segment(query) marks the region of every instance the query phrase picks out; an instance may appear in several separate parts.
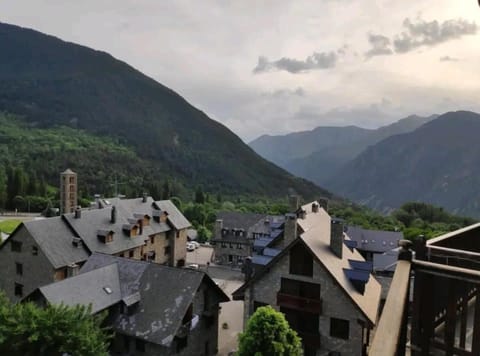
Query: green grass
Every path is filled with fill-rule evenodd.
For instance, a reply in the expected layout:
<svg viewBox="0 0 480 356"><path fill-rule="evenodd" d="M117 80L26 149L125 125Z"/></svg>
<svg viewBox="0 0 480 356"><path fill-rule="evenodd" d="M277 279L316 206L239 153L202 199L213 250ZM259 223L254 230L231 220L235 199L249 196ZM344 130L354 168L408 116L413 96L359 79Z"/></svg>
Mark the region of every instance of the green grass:
<svg viewBox="0 0 480 356"><path fill-rule="evenodd" d="M13 232L15 229L21 222L20 220L10 219L11 220L6 220L0 221L0 231L4 232L9 234Z"/></svg>

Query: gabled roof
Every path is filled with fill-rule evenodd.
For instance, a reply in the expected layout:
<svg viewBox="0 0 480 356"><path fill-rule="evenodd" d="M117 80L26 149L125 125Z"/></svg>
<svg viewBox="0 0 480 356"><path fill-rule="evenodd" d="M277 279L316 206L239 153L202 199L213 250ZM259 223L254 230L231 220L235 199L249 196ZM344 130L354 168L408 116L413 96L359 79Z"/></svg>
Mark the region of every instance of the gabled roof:
<svg viewBox="0 0 480 356"><path fill-rule="evenodd" d="M375 324L380 300L381 289L380 285L373 276L365 283L365 289L363 294L358 291L349 279L344 270L351 268L349 260L364 261L363 257L355 250L352 251L342 243L342 258L338 258L330 249L330 238L331 218L321 207L316 214L311 209L312 204L310 203L303 206L302 208L306 213L305 219L296 219L301 232L298 238L290 243L282 252L278 254L258 273L253 278L238 289L233 293L234 299L239 299L246 289L250 285L258 280L269 271L271 266L278 262L293 246L299 243L303 243L311 252L318 263L322 265L341 289L350 299L353 303L372 324Z"/></svg>
<svg viewBox="0 0 480 356"><path fill-rule="evenodd" d="M156 201L153 203L159 210L167 212L168 216L167 217L168 220L177 230L184 229L191 227L191 224L178 209L170 200L164 200L160 201Z"/></svg>
<svg viewBox="0 0 480 356"><path fill-rule="evenodd" d="M217 285L203 272L187 269L169 267L153 263L117 257L109 255L94 253L87 261L78 275L39 289L51 303L63 303L69 305L94 303L94 312L101 310L119 302L129 305L139 302L141 306L132 315L118 314L111 324L115 331L164 346L169 346L181 325L182 320L200 285L206 283L217 292L217 301L222 302L230 300ZM105 297L103 288L98 288L110 284L112 293ZM86 291L80 290L82 286Z"/></svg>
<svg viewBox="0 0 480 356"><path fill-rule="evenodd" d="M54 268L58 268L66 266L70 264L84 261L89 257L89 252L83 247L73 247L72 242L73 238L77 236L62 220L61 217L53 217L44 219L28 221L22 223L24 227L32 237L46 256ZM14 238L14 234L10 235ZM14 233L16 234L17 230Z"/></svg>
<svg viewBox="0 0 480 356"><path fill-rule="evenodd" d="M64 214L63 217L68 224L79 236L90 251L112 254L118 253L127 250L143 245L148 235L146 231L141 235L131 238L124 233L123 229L123 225L128 221L118 213L116 223L110 223L112 206L108 208L87 210L82 211L80 218L75 218L74 213ZM101 242L98 237L98 230L106 230L114 232L113 241L108 243Z"/></svg>
<svg viewBox="0 0 480 356"><path fill-rule="evenodd" d="M476 223L460 229L450 232L444 234L434 238L428 239L426 242L427 245L437 245L442 246L442 242L447 241L450 239L455 238L461 238L463 234L478 229L480 230L480 223Z"/></svg>
<svg viewBox="0 0 480 356"><path fill-rule="evenodd" d="M399 240L403 239L403 233L401 232L390 231L374 230L365 229L357 226L348 226L346 234L351 240L357 242L357 248L361 250L367 251L378 252L384 252L392 249L397 247Z"/></svg>
<svg viewBox="0 0 480 356"><path fill-rule="evenodd" d="M49 303L54 304L63 304L71 306L79 304L87 305L92 304L92 313L96 313L105 309L115 304L121 300L121 294L119 276L116 262L111 264L64 280L60 282L53 283L39 288L40 291Z"/></svg>

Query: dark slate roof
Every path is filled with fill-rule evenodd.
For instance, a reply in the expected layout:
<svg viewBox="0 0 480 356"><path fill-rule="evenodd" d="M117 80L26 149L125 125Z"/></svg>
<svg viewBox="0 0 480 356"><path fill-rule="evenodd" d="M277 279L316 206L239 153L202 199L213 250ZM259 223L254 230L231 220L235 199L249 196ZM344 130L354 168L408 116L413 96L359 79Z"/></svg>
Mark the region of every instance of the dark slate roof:
<svg viewBox="0 0 480 356"><path fill-rule="evenodd" d="M121 292L117 264L114 263L98 269L83 273L71 278L68 278L62 281L50 284L39 288L40 291L49 303L54 304L63 304L71 306L79 304L92 305L92 313L96 313L109 307L115 304L121 300Z"/></svg>
<svg viewBox="0 0 480 356"><path fill-rule="evenodd" d="M118 253L127 250L143 245L148 237L148 233L146 228L141 236L130 237L124 232L123 225L128 222L118 211L115 225L110 222L112 206L103 209L83 210L80 218L75 218L74 213L63 215L65 219L72 228L82 239L90 251L112 254ZM110 230L114 232L113 241L108 243L102 243L98 237L98 230Z"/></svg>
<svg viewBox="0 0 480 356"><path fill-rule="evenodd" d="M394 248L398 246L398 241L404 238L402 232L385 231L377 230L370 230L355 226L348 226L346 233L351 240L357 242L357 249L365 251L376 252L385 252Z"/></svg>
<svg viewBox="0 0 480 356"><path fill-rule="evenodd" d="M264 266L268 264L272 259L274 257L270 256L259 255L256 255L252 256L252 263L255 264Z"/></svg>
<svg viewBox="0 0 480 356"><path fill-rule="evenodd" d="M265 256L269 256L274 257L280 253L281 251L281 249L267 248L266 247L263 251L263 255Z"/></svg>
<svg viewBox="0 0 480 356"><path fill-rule="evenodd" d="M175 268L147 262L94 253L88 260L82 268L79 275L54 284L50 286L49 295L59 295L54 298L56 304L66 300L74 301L74 304L87 304L91 302L92 289L96 292L99 286L105 283L99 283L93 280L94 276L110 273L110 277L104 277L103 281L114 281L116 277L119 282L119 286L112 288L113 293L110 302L114 301L133 304L139 300L140 306L137 312L132 315L118 314L112 324L115 331L161 345L169 346L181 325L181 321L193 299L201 283L205 281L217 291L220 303L230 300L213 281L203 272L188 269ZM85 293L74 290L70 292L63 285L74 285L76 281L82 281L89 279L93 287L85 286ZM108 301L103 304L108 307Z"/></svg>
<svg viewBox="0 0 480 356"><path fill-rule="evenodd" d="M231 229L233 228L240 229L247 231L255 224L266 217L266 214L247 213L239 212L217 212L217 219L223 220L223 227Z"/></svg>
<svg viewBox="0 0 480 356"><path fill-rule="evenodd" d="M271 243L273 239L269 238L258 238L254 240L254 247L258 247L263 248L267 246Z"/></svg>
<svg viewBox="0 0 480 356"><path fill-rule="evenodd" d="M159 210L167 212L168 216L167 217L168 221L178 230L187 228L191 227L191 223L187 220L174 204L169 200L163 200L161 201L155 201L154 204Z"/></svg>
<svg viewBox="0 0 480 356"><path fill-rule="evenodd" d="M88 258L89 254L85 247L81 247L77 248L72 245L72 241L76 234L63 222L61 217L53 217L44 219L28 221L23 223L23 225L52 264L54 268L58 268L66 266L70 264L84 261Z"/></svg>

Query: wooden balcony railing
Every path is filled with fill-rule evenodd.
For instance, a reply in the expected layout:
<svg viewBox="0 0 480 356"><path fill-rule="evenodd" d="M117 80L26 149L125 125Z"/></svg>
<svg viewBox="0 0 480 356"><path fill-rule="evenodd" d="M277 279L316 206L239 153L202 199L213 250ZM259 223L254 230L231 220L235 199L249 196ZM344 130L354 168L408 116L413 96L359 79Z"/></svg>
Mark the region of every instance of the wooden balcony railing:
<svg viewBox="0 0 480 356"><path fill-rule="evenodd" d="M407 315L408 295L410 280L411 261L401 260L397 264L385 305L379 322L377 326L370 350L368 356L392 356L404 353L405 344Z"/></svg>
<svg viewBox="0 0 480 356"><path fill-rule="evenodd" d="M321 314L322 312L322 301L318 299L313 299L290 295L278 291L277 296L277 305L288 308L312 313Z"/></svg>

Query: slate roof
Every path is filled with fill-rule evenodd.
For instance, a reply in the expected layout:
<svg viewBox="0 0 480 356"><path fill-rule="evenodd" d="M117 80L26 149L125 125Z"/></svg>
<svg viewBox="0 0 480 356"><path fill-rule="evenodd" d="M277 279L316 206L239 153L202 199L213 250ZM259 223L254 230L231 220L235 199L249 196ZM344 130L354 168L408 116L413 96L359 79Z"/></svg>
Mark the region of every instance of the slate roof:
<svg viewBox="0 0 480 356"><path fill-rule="evenodd" d="M71 306L79 304L92 305L92 313L96 313L109 307L119 302L121 298L120 284L117 264L113 263L104 267L66 279L60 282L53 283L39 288L40 291L49 303L54 304L63 304Z"/></svg>
<svg viewBox="0 0 480 356"><path fill-rule="evenodd" d="M72 244L73 238L77 236L64 222L61 217L52 217L44 219L23 222L24 227L29 233L52 264L54 268L58 268L66 266L70 264L84 261L89 257L89 252L83 247L76 248Z"/></svg>
<svg viewBox="0 0 480 356"><path fill-rule="evenodd" d="M117 219L115 224L110 223L112 206L107 208L87 210L82 211L80 218L75 218L75 213L65 214L62 216L83 241L90 251L112 254L118 253L127 250L143 245L150 232L146 226L141 236L130 237L123 231L123 225L128 222L127 218L121 216L119 212L117 214ZM98 230L108 230L114 232L113 241L108 243L101 242L98 236Z"/></svg>
<svg viewBox="0 0 480 356"><path fill-rule="evenodd" d="M330 249L330 240L331 218L321 207L316 214L311 209L312 204L310 203L301 207L306 213L305 219L297 218L297 224L300 229L299 237L293 241L278 254L270 260L267 265L248 282L243 285L233 293L234 299L239 299L246 289L269 271L271 266L278 262L284 256L286 256L291 247L299 243L303 243L312 252L316 259L329 273L339 286L348 296L353 303L372 324L375 324L380 300L381 290L381 286L372 275L365 284L365 289L363 294L359 292L348 278L344 270L352 268L348 260L365 261L357 250L352 251L342 243L342 258L338 258Z"/></svg>
<svg viewBox="0 0 480 356"><path fill-rule="evenodd" d="M154 204L157 208L163 211L167 212L168 216L167 218L170 223L178 230L187 228L191 227L191 223L187 220L174 204L169 200L164 200L160 201L155 201Z"/></svg>
<svg viewBox="0 0 480 356"><path fill-rule="evenodd" d="M107 307L117 302L134 303L139 300L140 305L137 311L131 315L117 314L112 324L115 331L151 342L165 346L169 346L181 325L182 320L200 285L204 281L217 291L219 303L230 300L217 285L203 272L187 269L175 268L147 262L94 253L87 261L80 271L79 275L53 284L48 286L48 300L53 303L76 304L88 304L93 297L102 293L97 290L108 281L113 285L113 281L118 280L119 284L112 287L110 298L100 305ZM100 283L94 280L95 276L104 276ZM68 285L72 286L78 283L77 289L68 289ZM86 291L78 291L83 284ZM40 288L41 293L46 289Z"/></svg>
<svg viewBox="0 0 480 356"><path fill-rule="evenodd" d="M392 249L397 247L399 240L403 239L403 233L401 232L388 231L374 230L370 230L366 229L356 226L348 226L346 234L351 240L357 242L357 248L364 251L375 252L385 252Z"/></svg>
<svg viewBox="0 0 480 356"><path fill-rule="evenodd" d="M143 202L143 198L129 199L114 198L101 200L101 205L97 204L98 208L81 210L81 218L75 218L75 213L64 214L62 216L24 222L10 236L16 235L18 230L25 228L52 264L55 269L71 264L85 261L92 252L98 252L110 254L114 254L143 245L150 235L171 230L173 225L176 229L182 229L191 226L171 201L154 202L151 197L147 197L146 202ZM168 213L167 219L171 224L156 221L151 217L149 225L145 225L141 235L130 237L123 231L126 225L133 226L132 223L137 223L138 219L148 215L150 218L157 207ZM106 231L113 231L113 241L105 243L98 238L99 234L104 236ZM78 248L73 246L72 241L74 237L82 239L83 246ZM114 205L116 210L116 222L111 224L111 212Z"/></svg>

